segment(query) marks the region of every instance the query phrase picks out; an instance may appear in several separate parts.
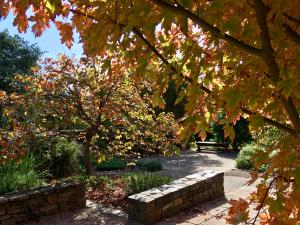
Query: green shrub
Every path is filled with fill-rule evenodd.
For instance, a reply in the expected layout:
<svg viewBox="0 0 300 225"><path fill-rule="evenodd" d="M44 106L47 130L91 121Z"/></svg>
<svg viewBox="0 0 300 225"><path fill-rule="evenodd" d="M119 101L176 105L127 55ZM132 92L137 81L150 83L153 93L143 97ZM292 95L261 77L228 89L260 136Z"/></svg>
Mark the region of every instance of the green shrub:
<svg viewBox="0 0 300 225"><path fill-rule="evenodd" d="M238 155L237 159L236 157L236 162L237 168L241 169L245 169L249 170L253 169L254 165L253 160L255 159L253 158L255 153L260 150L260 151L263 150L263 147L258 147L258 145L252 143L244 146ZM262 164L259 168L258 171L261 172L265 172L268 166L266 164Z"/></svg>
<svg viewBox="0 0 300 225"><path fill-rule="evenodd" d="M155 188L168 183L172 180L171 179L170 177L159 174L145 173L137 173L135 174L127 175L126 180L127 178L127 191L128 195L130 195L142 192L150 189Z"/></svg>
<svg viewBox="0 0 300 225"><path fill-rule="evenodd" d="M113 186L113 180L107 176L92 176L84 175L80 175L78 176L74 176L70 178L68 178L64 181L68 181L69 180L78 182L86 184L87 187L100 187L109 186Z"/></svg>
<svg viewBox="0 0 300 225"><path fill-rule="evenodd" d="M125 169L127 165L127 162L125 160L118 158L113 158L113 159L106 161L102 163L96 165L96 169L99 171L107 171L116 170Z"/></svg>
<svg viewBox="0 0 300 225"><path fill-rule="evenodd" d="M31 150L35 157L39 159L39 163L38 170L41 171L47 171L51 178L61 178L67 176L72 175L77 168L79 167L78 158L80 151L80 145L73 141L69 141L63 137L54 137L50 138L42 137L37 137L32 144Z"/></svg>
<svg viewBox="0 0 300 225"><path fill-rule="evenodd" d="M243 147L239 153L237 159L236 157L236 162L237 168L242 169L252 169L253 167L253 160L252 158L255 153L257 149L257 146L254 144L248 144Z"/></svg>
<svg viewBox="0 0 300 225"><path fill-rule="evenodd" d="M137 165L138 168L144 171L152 172L159 171L163 169L161 162L157 160L141 159L142 160L138 160Z"/></svg>
<svg viewBox="0 0 300 225"><path fill-rule="evenodd" d="M43 184L43 180L41 178L41 174L38 174L34 169L35 162L36 160L31 156L26 156L20 161L13 160L5 164L0 167L0 194L3 194L8 192L21 190L25 189L39 186Z"/></svg>

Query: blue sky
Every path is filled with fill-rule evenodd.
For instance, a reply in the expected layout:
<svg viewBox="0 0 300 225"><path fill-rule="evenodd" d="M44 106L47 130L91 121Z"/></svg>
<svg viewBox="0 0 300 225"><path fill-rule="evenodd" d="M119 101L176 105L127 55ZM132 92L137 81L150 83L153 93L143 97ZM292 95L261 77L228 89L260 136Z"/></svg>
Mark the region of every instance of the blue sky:
<svg viewBox="0 0 300 225"><path fill-rule="evenodd" d="M23 34L25 33L20 34L17 30L17 28L13 26L13 16L11 12L8 17L4 20L0 20L0 31L7 29L11 35L17 34L32 44L35 43L45 52L43 56L46 57L51 57L55 58L58 54L62 53L71 56L75 55L76 56L80 56L83 52L82 45L77 41L79 40L78 35L75 35L75 42L70 50L64 45L61 44L60 39L59 33L56 29L54 25L55 24L51 24L51 27L44 32L41 37L35 37L35 35L31 32L31 28L28 29L27 33Z"/></svg>

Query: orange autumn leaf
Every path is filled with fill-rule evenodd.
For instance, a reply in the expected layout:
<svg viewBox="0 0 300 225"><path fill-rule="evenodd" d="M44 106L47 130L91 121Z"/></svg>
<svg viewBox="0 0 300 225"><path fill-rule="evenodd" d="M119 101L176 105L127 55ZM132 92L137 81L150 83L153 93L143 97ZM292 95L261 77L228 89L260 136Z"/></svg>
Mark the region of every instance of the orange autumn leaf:
<svg viewBox="0 0 300 225"><path fill-rule="evenodd" d="M239 224L239 223L248 221L249 217L249 208L248 210L249 205L247 201L243 199L240 198L239 200L230 200L230 202L229 202L231 206L229 209L228 215L226 219L228 223L233 224Z"/></svg>

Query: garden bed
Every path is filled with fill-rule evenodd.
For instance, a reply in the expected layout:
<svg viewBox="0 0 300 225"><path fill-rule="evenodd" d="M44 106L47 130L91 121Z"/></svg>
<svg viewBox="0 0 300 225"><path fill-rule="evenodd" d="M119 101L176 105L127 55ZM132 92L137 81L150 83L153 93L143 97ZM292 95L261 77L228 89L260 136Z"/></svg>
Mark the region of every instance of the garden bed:
<svg viewBox="0 0 300 225"><path fill-rule="evenodd" d="M170 177L165 176L158 172L135 172L126 174L111 176L83 176L70 178L85 183L87 187L86 192L86 199L103 205L108 207L112 207L122 209L126 209L127 202L128 196L148 190L155 187L158 187L171 181Z"/></svg>

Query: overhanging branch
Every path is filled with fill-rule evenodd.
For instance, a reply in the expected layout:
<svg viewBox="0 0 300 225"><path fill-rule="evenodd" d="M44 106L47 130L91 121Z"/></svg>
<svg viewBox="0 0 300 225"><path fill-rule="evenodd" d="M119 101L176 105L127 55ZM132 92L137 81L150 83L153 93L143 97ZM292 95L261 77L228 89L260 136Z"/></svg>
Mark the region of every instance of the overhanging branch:
<svg viewBox="0 0 300 225"><path fill-rule="evenodd" d="M211 24L205 20L201 18L192 12L179 5L174 5L164 1L165 0L152 0L152 2L153 2L163 8L163 9L167 9L185 17L190 19L200 26L203 30L209 31L211 33L217 38L224 40L230 44L234 46L242 49L250 54L252 54L261 57L263 53L261 49L253 47L253 46L247 44L242 41L237 39L230 35L222 33L221 30Z"/></svg>
<svg viewBox="0 0 300 225"><path fill-rule="evenodd" d="M151 44L143 34L136 28L134 28L133 31L147 46L151 50L152 50L157 57L169 68L173 71L172 72L181 74L182 78L189 82L193 82L194 81L190 78L185 76L181 73L179 73L175 67L157 50L155 46ZM261 117L265 122L278 128L279 129L289 133L289 134L294 135L296 134L295 130L274 120L253 112L243 107L241 107L242 112L248 115L257 115ZM211 94L212 92L211 90L202 85L200 86L201 90L208 94Z"/></svg>
<svg viewBox="0 0 300 225"><path fill-rule="evenodd" d="M177 68L170 63L156 48L155 46L151 44L149 40L145 37L139 29L133 26L132 30L144 43L168 68L174 73L179 74L185 80L189 82L193 82L194 81L190 78L185 76L181 73L182 72L178 73ZM241 107L242 112L249 115L258 115L262 117L265 122L278 128L292 135L296 135L296 131L292 128L284 125L278 122L258 114L251 111L245 108ZM73 13L77 13L87 17L91 19L96 20L93 16L87 15L79 11L73 11ZM205 93L210 94L211 94L211 90L202 85L200 87ZM123 28L127 26L125 24L117 23L118 22L112 20L112 22L119 26ZM261 49L257 49L251 46L249 47L256 52L259 52L259 56L261 56ZM155 1L162 2L164 1L158 0L152 0ZM192 13L193 15L197 17L197 16ZM165 2L164 2L166 4L170 4ZM213 28L216 29L218 28Z"/></svg>

